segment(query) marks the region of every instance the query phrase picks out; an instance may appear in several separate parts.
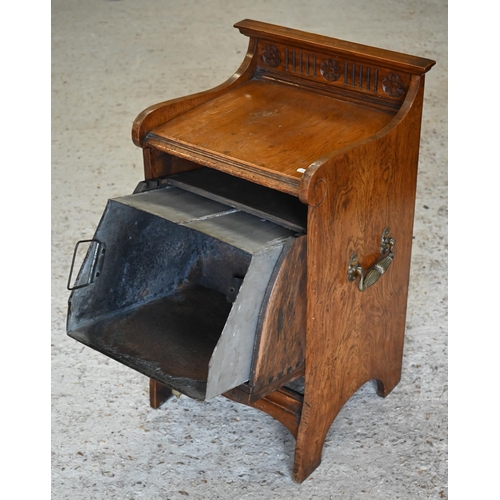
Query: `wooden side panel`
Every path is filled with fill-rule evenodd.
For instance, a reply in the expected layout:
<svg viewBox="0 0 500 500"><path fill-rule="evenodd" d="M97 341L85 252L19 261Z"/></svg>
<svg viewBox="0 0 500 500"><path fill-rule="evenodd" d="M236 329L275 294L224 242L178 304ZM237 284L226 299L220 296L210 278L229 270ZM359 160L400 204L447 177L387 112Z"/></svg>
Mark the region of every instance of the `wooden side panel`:
<svg viewBox="0 0 500 500"><path fill-rule="evenodd" d="M391 391L400 379L404 337L418 159L420 128L423 94L423 78L414 77L408 100L397 117L398 123L371 141L345 152L318 168L305 193L310 204L308 242L308 305L306 339L306 366L304 404L297 442L293 478L300 483L319 465L324 440L331 424L343 405L360 386L371 379L379 380L379 393L384 396ZM377 283L363 292L358 291L357 283L347 281L347 269L350 256L357 251L364 270L374 264L380 255L380 237L385 226L391 227L391 234L396 241L393 264Z"/></svg>
<svg viewBox="0 0 500 500"><path fill-rule="evenodd" d="M307 236L302 236L290 241L289 248L285 248L275 268L275 276L272 277L263 302L266 306L262 311L257 330L252 366L251 377L249 384L253 387L252 402L272 392L275 384L282 385L301 374L296 372L304 365L305 345L306 311L306 286Z"/></svg>

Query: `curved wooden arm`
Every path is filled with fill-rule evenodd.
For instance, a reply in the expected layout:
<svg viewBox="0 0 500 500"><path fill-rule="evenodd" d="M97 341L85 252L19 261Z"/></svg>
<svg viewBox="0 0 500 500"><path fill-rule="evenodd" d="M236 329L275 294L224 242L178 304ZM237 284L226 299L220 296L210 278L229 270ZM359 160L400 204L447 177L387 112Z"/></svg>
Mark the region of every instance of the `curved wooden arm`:
<svg viewBox="0 0 500 500"><path fill-rule="evenodd" d="M368 138L351 144L342 149L335 151L330 155L325 156L312 163L306 170L301 180L299 195L300 200L304 203L313 206L317 206L322 200L326 194L326 185L322 180L325 169L334 168L338 159L341 163L343 157L365 145L378 141L384 137L399 126L408 115L416 100L419 91L423 86L425 76L412 76L410 86L406 97L401 107L392 120L384 127L379 132Z"/></svg>
<svg viewBox="0 0 500 500"><path fill-rule="evenodd" d="M258 41L252 38L249 42L248 50L242 63L238 69L230 78L220 85L209 90L187 96L166 101L150 106L140 113L135 120L132 127L132 139L135 145L139 147L144 147L144 139L149 132L156 127L221 94L230 88L248 80L253 76L255 63L253 63Z"/></svg>

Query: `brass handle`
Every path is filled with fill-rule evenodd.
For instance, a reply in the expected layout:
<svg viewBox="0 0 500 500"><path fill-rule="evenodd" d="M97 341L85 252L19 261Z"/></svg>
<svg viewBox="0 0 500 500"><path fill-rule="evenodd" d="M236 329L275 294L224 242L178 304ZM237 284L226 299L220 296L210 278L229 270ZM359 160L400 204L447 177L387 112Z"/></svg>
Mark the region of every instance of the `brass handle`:
<svg viewBox="0 0 500 500"><path fill-rule="evenodd" d="M360 279L358 289L362 292L378 281L382 275L386 272L392 262L394 257L393 248L395 244L395 240L390 235L390 230L387 226L383 231L381 240L380 249L382 256L374 265L365 272L359 264L357 252L351 256L348 267L347 280L353 282L359 274Z"/></svg>

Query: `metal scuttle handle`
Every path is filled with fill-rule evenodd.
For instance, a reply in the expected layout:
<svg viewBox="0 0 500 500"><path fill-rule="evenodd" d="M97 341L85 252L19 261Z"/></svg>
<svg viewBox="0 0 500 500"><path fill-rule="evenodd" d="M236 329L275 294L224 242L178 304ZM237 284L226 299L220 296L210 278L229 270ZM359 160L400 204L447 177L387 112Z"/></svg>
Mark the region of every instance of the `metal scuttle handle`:
<svg viewBox="0 0 500 500"><path fill-rule="evenodd" d="M105 253L105 245L97 239L90 239L86 240L81 240L76 243L73 254L67 285L67 289L71 291L77 289L85 287L91 284L99 277L103 262L103 258ZM83 262L80 273L76 280L75 285L71 287L71 283L78 247L84 243L90 243L89 248L86 256ZM76 284L79 280L88 261L90 258L90 267L87 273L87 279L84 283ZM91 253L93 249L93 255Z"/></svg>

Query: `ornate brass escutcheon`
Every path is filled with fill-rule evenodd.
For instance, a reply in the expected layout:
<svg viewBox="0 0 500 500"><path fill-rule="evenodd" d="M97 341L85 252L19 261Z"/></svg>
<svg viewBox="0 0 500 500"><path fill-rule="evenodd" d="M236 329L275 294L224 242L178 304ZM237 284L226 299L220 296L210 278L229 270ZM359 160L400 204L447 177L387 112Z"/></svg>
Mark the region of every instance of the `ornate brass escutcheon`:
<svg viewBox="0 0 500 500"><path fill-rule="evenodd" d="M366 271L359 265L358 256L356 252L351 256L348 267L347 277L348 281L355 281L359 274L360 279L358 289L362 292L378 281L382 275L386 272L392 262L394 257L393 248L395 244L395 240L390 235L390 228L386 227L383 232L382 235L380 247L381 257L373 266Z"/></svg>

